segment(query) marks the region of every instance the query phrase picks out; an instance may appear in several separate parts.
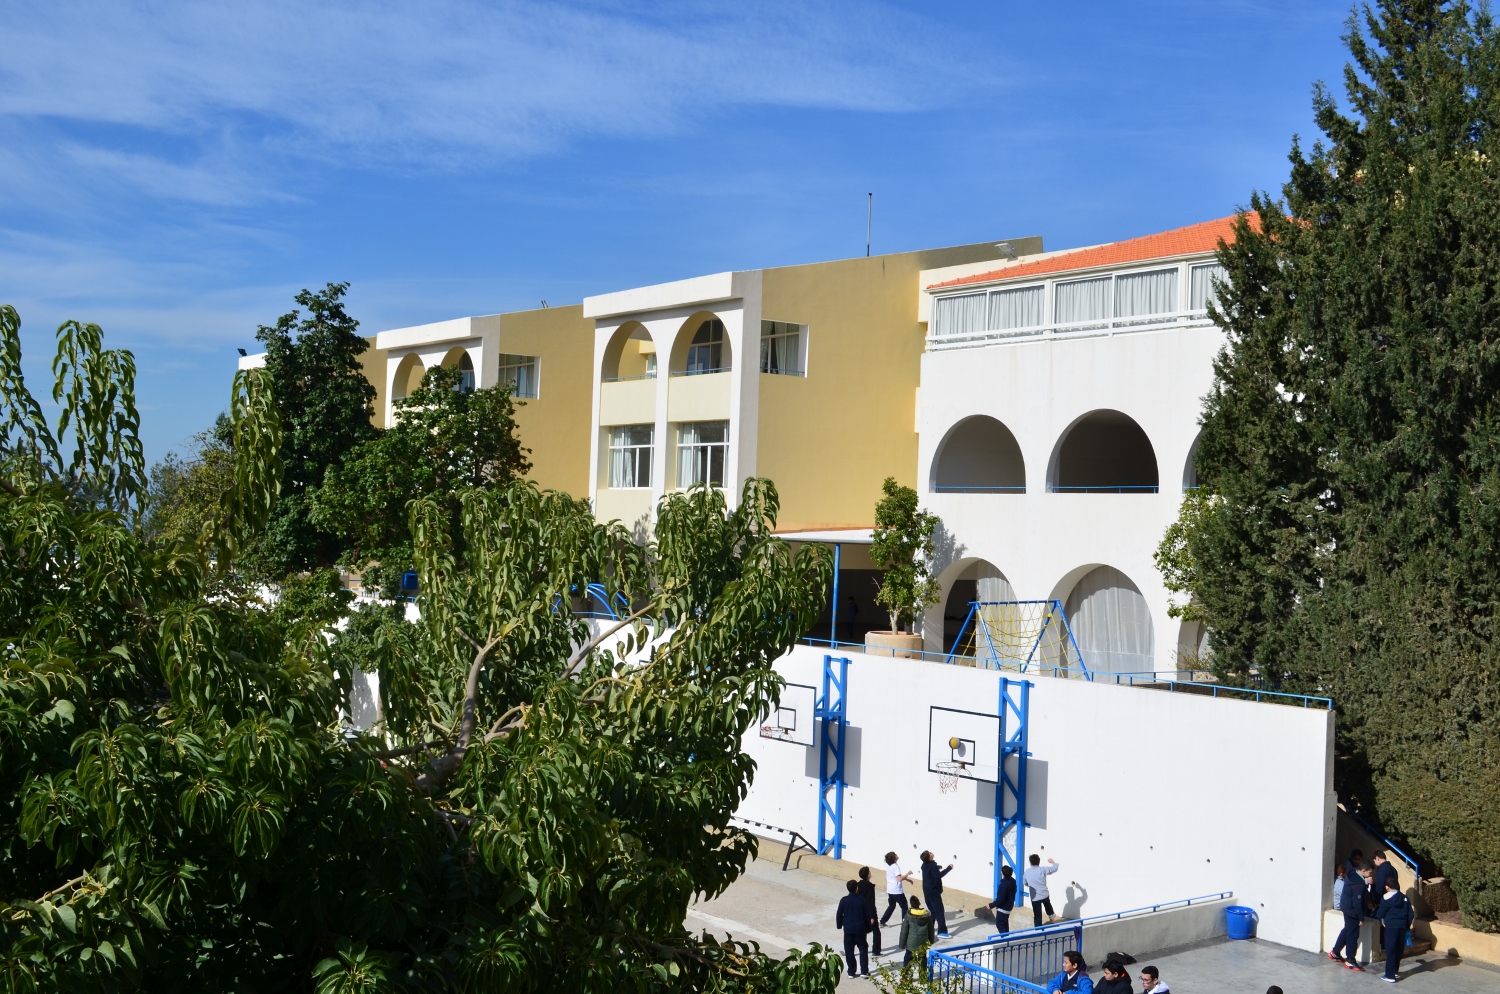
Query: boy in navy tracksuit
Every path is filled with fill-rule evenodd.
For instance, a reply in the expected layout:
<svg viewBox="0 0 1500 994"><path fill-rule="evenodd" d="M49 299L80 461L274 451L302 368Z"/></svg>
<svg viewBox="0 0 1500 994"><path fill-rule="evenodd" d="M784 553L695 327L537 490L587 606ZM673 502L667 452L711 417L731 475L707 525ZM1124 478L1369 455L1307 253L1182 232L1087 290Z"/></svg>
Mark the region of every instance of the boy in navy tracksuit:
<svg viewBox="0 0 1500 994"><path fill-rule="evenodd" d="M857 893L858 883L850 879L847 883L848 895L839 902L836 913L836 927L843 929L845 958L850 977L869 974L867 932L875 923L874 915L868 910L865 899ZM858 970L854 956L857 948L859 957Z"/></svg>
<svg viewBox="0 0 1500 994"><path fill-rule="evenodd" d="M1400 892L1397 880L1392 877L1386 880L1384 895L1372 917L1380 921L1384 927L1386 962L1382 979L1392 983L1396 982L1401 957L1405 949L1407 933L1414 918L1414 912L1408 898Z"/></svg>
<svg viewBox="0 0 1500 994"><path fill-rule="evenodd" d="M998 933L1009 933L1009 917L1014 908L1017 891L1017 883L1014 877L1014 870L1009 866L1001 866L1002 877L996 898L987 906L995 913L996 929Z"/></svg>
<svg viewBox="0 0 1500 994"><path fill-rule="evenodd" d="M1363 972L1363 968L1357 964L1356 959L1360 928L1365 915L1365 905L1371 874L1370 868L1361 868L1358 872L1348 875L1342 894L1341 910L1344 916L1345 925L1329 954L1329 958L1342 962L1347 969ZM1341 957L1340 949L1345 953Z"/></svg>

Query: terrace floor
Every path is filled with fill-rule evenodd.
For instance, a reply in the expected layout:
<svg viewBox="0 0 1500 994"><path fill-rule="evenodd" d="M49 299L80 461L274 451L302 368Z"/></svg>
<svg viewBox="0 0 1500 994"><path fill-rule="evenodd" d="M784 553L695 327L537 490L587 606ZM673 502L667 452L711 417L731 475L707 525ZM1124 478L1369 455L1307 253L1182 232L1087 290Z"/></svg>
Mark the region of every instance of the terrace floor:
<svg viewBox="0 0 1500 994"><path fill-rule="evenodd" d="M1262 994L1273 983L1289 994L1354 994L1392 988L1412 994L1489 994L1500 991L1500 971L1428 954L1404 961L1400 985L1382 984L1378 968L1362 974L1342 969L1323 956L1264 942L1221 940L1149 957L1176 994ZM780 860L763 858L752 863L747 873L718 898L691 906L685 924L690 929L757 943L773 957L818 941L842 953L842 934L834 928L835 907L847 891L843 881L801 869L781 870ZM992 934L989 921L972 916L972 898L961 909L949 908L950 943L976 942ZM887 951L896 944L899 910L883 933ZM871 959L872 970L888 964L900 967L900 952ZM874 990L866 980L845 977L842 985L852 990ZM883 867L876 885L883 890Z"/></svg>

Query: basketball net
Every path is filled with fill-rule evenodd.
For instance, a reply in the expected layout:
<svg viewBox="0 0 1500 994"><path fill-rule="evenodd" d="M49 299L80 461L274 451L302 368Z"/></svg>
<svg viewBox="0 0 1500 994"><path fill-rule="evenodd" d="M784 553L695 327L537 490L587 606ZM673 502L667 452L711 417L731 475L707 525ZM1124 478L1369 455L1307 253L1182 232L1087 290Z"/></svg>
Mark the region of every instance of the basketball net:
<svg viewBox="0 0 1500 994"><path fill-rule="evenodd" d="M956 791L967 767L965 763L949 761L941 761L936 764L935 768L938 775L938 781L941 793L946 794Z"/></svg>

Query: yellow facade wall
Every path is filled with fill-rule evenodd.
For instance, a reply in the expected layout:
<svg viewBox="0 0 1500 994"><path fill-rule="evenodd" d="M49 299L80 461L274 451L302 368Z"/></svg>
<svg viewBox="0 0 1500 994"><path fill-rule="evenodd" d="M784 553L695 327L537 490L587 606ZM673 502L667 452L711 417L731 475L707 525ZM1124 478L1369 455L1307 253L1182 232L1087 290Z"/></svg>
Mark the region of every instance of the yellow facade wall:
<svg viewBox="0 0 1500 994"><path fill-rule="evenodd" d="M578 499L589 497L589 463L592 397L592 367L594 343L594 321L583 318L582 304L502 314L500 318L499 352L539 356L538 397L517 402L516 420L521 443L532 451L529 456L532 468L528 476L544 487L565 491Z"/></svg>
<svg viewBox="0 0 1500 994"><path fill-rule="evenodd" d="M386 372L387 352L375 348L376 338L371 336L366 338L369 347L359 357L363 374L375 389L371 421L378 427L384 427L383 423L384 417L383 413L386 409Z"/></svg>
<svg viewBox="0 0 1500 994"><path fill-rule="evenodd" d="M917 320L920 270L1000 258L993 241L973 245L763 270L762 319L808 325L806 377L760 374L756 473L776 482L782 503L778 529L870 527L883 480L890 475L906 486L915 486L918 449L915 406L926 328ZM1041 250L1040 238L1011 240L1023 255Z"/></svg>

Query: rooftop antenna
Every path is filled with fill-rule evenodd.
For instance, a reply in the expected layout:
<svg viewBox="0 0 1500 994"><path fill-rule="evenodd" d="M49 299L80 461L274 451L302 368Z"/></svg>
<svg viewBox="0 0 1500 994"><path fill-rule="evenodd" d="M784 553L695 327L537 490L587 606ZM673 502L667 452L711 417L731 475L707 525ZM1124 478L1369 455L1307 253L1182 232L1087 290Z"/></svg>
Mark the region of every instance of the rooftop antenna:
<svg viewBox="0 0 1500 994"><path fill-rule="evenodd" d="M873 206L873 192L869 192L867 195L867 245L866 257L870 257L871 229Z"/></svg>

